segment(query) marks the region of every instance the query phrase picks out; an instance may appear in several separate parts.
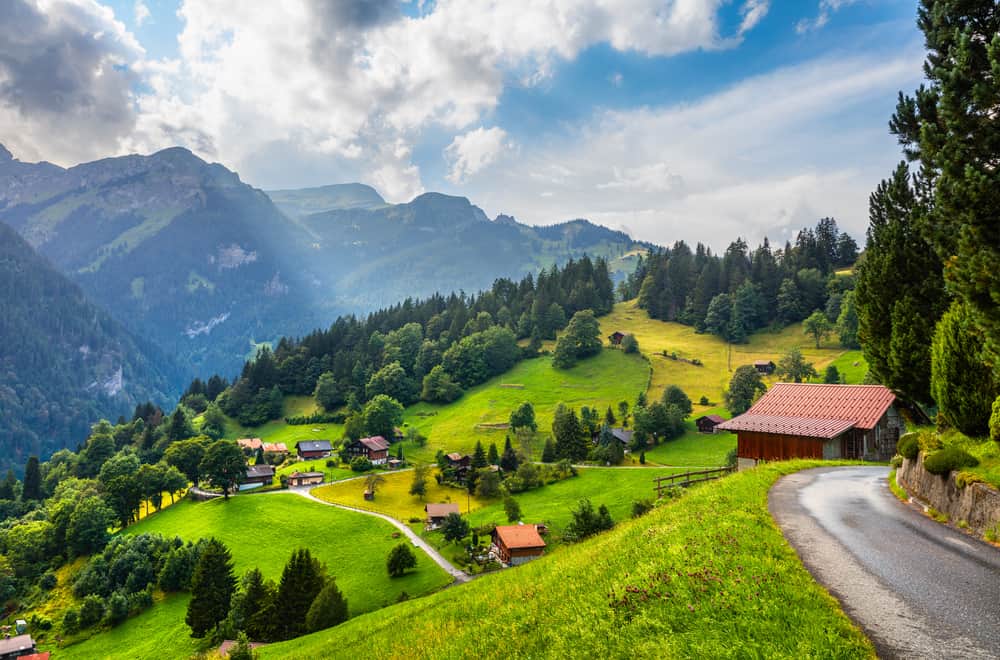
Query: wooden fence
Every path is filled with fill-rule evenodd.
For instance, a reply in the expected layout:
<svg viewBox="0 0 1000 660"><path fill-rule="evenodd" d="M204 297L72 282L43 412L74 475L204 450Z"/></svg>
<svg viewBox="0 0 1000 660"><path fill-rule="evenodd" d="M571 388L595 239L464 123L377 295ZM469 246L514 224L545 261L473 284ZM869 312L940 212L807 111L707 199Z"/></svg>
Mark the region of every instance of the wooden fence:
<svg viewBox="0 0 1000 660"><path fill-rule="evenodd" d="M717 479L734 472L736 467L728 467L714 468L687 472L664 476L656 477L653 479L654 485L658 498L662 496L663 490L674 487L686 487L692 484Z"/></svg>

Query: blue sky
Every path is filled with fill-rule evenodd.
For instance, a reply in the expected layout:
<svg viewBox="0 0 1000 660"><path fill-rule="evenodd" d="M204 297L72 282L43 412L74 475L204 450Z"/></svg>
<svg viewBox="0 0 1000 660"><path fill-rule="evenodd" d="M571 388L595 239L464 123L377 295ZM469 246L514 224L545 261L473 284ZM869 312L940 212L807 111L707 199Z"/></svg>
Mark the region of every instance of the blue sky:
<svg viewBox="0 0 1000 660"><path fill-rule="evenodd" d="M73 30L97 36L121 77L119 89L108 76L78 82L96 102L93 112L79 109L67 119L50 108L31 114L0 98L17 135L0 135L18 157L70 164L102 155L153 151L178 143L236 170L250 183L263 188L294 187L358 180L374 185L391 201L404 201L428 189L468 196L491 215L503 212L537 225L583 216L664 244L681 237L722 247L734 236L782 238L828 214L861 238L866 222L867 195L900 157L886 126L898 92L920 84L921 38L915 26L916 0L545 0L398 2L394 0L289 0L274 6L218 0L52 0L11 0L39 13L46 23L37 45ZM52 138L55 121L101 139Z"/></svg>

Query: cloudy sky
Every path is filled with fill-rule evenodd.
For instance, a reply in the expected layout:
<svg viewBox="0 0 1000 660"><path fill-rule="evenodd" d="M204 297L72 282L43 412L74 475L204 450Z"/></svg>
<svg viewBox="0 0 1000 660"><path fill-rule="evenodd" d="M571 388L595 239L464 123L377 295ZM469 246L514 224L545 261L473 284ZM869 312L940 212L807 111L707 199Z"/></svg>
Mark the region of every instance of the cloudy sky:
<svg viewBox="0 0 1000 660"><path fill-rule="evenodd" d="M96 158L181 145L239 172L244 181L265 189L360 181L374 185L389 201L404 201L429 190L467 196L491 215L506 213L536 225L584 217L662 244L681 238L722 248L735 236L783 240L797 228L830 214L860 239L866 225L867 195L900 157L886 126L898 92L919 85L923 42L915 28L916 0L283 0L275 3L228 0L3 0L0 4L0 140L19 158L69 165Z"/></svg>

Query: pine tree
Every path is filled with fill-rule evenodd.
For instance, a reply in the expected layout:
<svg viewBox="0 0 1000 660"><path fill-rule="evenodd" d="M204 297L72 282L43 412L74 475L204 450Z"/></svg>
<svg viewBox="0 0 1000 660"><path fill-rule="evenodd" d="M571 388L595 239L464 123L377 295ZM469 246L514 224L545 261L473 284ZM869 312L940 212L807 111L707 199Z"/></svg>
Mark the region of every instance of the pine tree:
<svg viewBox="0 0 1000 660"><path fill-rule="evenodd" d="M233 573L233 564L230 552L222 542L212 538L204 544L192 577L191 587L192 595L189 603L185 620L192 631L192 637L202 638L226 617L236 585L236 580Z"/></svg>
<svg viewBox="0 0 1000 660"><path fill-rule="evenodd" d="M308 549L303 548L294 551L285 567L279 584L277 596L277 613L278 627L277 634L280 639L288 639L307 633L306 617L312 603L324 585L326 571L320 562L313 557Z"/></svg>
<svg viewBox="0 0 1000 660"><path fill-rule="evenodd" d="M584 439L581 427L575 411L560 403L556 409L552 428L555 441L555 449L557 457L573 460L584 460L588 452L587 444Z"/></svg>
<svg viewBox="0 0 1000 660"><path fill-rule="evenodd" d="M481 442L477 440L471 462L472 468L477 469L483 468L488 465L487 458Z"/></svg>
<svg viewBox="0 0 1000 660"><path fill-rule="evenodd" d="M487 456L487 460L490 465L499 465L499 454L495 443L491 443L488 452Z"/></svg>
<svg viewBox="0 0 1000 660"><path fill-rule="evenodd" d="M28 459L25 470L22 493L22 501L43 499L41 488L41 478L39 460L37 456L32 456Z"/></svg>
<svg viewBox="0 0 1000 660"><path fill-rule="evenodd" d="M555 446L551 438L547 438L544 444L541 459L542 463L554 463L557 457Z"/></svg>
<svg viewBox="0 0 1000 660"><path fill-rule="evenodd" d="M12 501L16 499L15 488L17 480L12 469L8 469L5 479L0 485L0 500L8 500Z"/></svg>
<svg viewBox="0 0 1000 660"><path fill-rule="evenodd" d="M610 427L614 427L617 422L615 415L611 406L609 405L606 411L604 419L604 423Z"/></svg>
<svg viewBox="0 0 1000 660"><path fill-rule="evenodd" d="M348 616L348 602L336 584L336 580L331 578L326 583L317 595L310 606L305 619L307 631L314 632L335 626L347 620Z"/></svg>
<svg viewBox="0 0 1000 660"><path fill-rule="evenodd" d="M243 590L239 615L244 630L254 641L268 641L274 636L276 609L276 587L272 581L265 581L259 569L255 568L247 572L243 580Z"/></svg>
<svg viewBox="0 0 1000 660"><path fill-rule="evenodd" d="M519 460L515 451L514 451L509 435L505 439L505 444L503 453L500 458L499 464L504 473L511 474L518 469L519 464Z"/></svg>

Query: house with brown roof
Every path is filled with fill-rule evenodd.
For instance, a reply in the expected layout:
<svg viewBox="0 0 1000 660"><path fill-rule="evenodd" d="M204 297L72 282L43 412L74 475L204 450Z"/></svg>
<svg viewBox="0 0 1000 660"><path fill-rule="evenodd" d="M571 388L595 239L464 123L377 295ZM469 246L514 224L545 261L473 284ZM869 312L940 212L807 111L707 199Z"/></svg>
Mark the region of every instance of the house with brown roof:
<svg viewBox="0 0 1000 660"><path fill-rule="evenodd" d="M444 523L445 518L450 514L460 514L459 505L452 503L427 503L425 507L427 528L431 529L435 529Z"/></svg>
<svg viewBox="0 0 1000 660"><path fill-rule="evenodd" d="M516 566L542 556L546 544L542 539L535 525L520 525L497 526L492 533L491 553L502 563Z"/></svg>
<svg viewBox="0 0 1000 660"><path fill-rule="evenodd" d="M265 453L282 454L287 454L288 452L287 446L283 443L263 443L263 449Z"/></svg>
<svg viewBox="0 0 1000 660"><path fill-rule="evenodd" d="M359 456L364 456L374 465L383 465L387 463L388 459L388 452L390 444L383 436L374 436L369 438L362 438L349 443L343 448L347 455L352 458Z"/></svg>
<svg viewBox="0 0 1000 660"><path fill-rule="evenodd" d="M756 360L753 365L759 374L769 375L775 372L776 366L774 362L770 360Z"/></svg>
<svg viewBox="0 0 1000 660"><path fill-rule="evenodd" d="M35 643L29 633L1 639L0 640L0 660L15 660L24 655L29 655L36 652Z"/></svg>
<svg viewBox="0 0 1000 660"><path fill-rule="evenodd" d="M712 414L710 415L703 415L695 420L696 425L700 433L715 433L718 425L726 421L721 415Z"/></svg>
<svg viewBox="0 0 1000 660"><path fill-rule="evenodd" d="M243 438L236 441L238 445L245 453L253 453L262 447L262 440L259 438Z"/></svg>
<svg viewBox="0 0 1000 660"><path fill-rule="evenodd" d="M323 472L317 472L313 471L307 472L298 472L296 471L288 475L287 480L288 487L292 488L305 486L318 485L323 483L325 476Z"/></svg>
<svg viewBox="0 0 1000 660"><path fill-rule="evenodd" d="M905 425L895 406L895 395L886 387L879 385L842 385L777 383L743 415L717 425L716 429L736 432L738 440L737 451L739 468L751 467L761 460L771 461L798 458L888 460L895 452L896 442L905 429Z"/></svg>
<svg viewBox="0 0 1000 660"><path fill-rule="evenodd" d="M622 332L617 330L608 336L609 343L613 346L620 346L622 342L626 336L629 336L633 333Z"/></svg>

